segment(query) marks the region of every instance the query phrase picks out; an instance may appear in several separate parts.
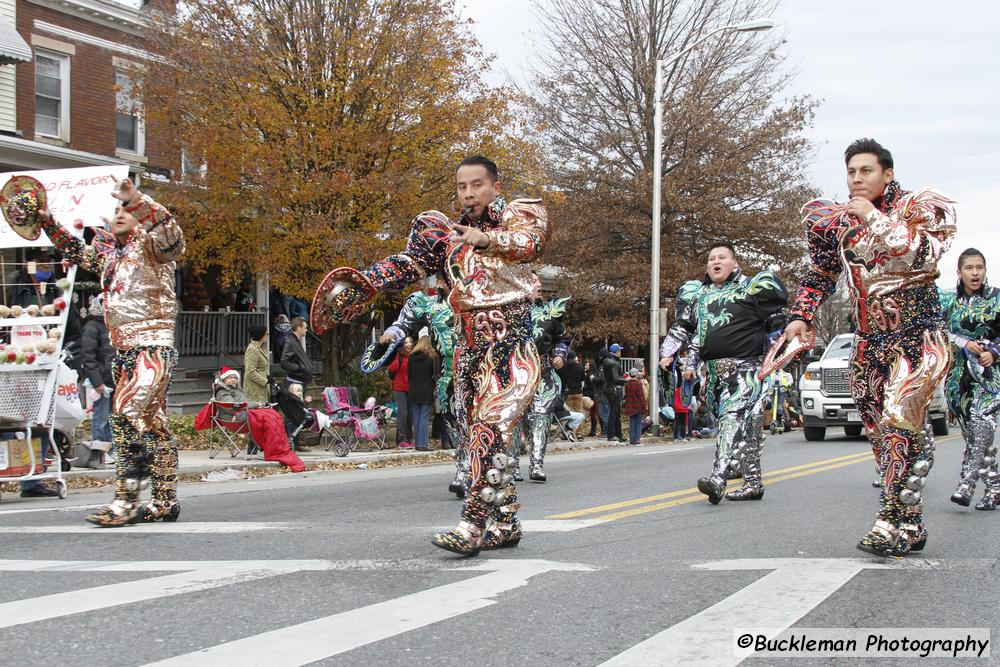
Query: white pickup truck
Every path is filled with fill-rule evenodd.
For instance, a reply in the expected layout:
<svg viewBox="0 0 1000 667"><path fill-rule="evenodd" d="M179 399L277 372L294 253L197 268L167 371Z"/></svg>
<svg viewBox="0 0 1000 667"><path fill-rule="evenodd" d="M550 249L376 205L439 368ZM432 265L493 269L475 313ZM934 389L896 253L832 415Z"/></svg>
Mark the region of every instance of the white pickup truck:
<svg viewBox="0 0 1000 667"><path fill-rule="evenodd" d="M808 364L799 382L800 403L804 424L804 434L807 441L823 441L828 427L842 427L847 436L856 437L862 435L863 427L859 414L850 393L850 374L849 365L854 335L849 333L836 336L827 347L819 360ZM933 433L940 436L949 434L943 381L935 390L929 409Z"/></svg>

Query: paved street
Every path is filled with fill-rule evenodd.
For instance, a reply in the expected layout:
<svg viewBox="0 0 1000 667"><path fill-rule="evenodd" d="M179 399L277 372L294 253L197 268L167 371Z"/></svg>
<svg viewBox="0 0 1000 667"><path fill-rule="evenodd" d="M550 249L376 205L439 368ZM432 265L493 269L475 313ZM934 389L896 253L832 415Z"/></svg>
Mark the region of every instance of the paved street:
<svg viewBox="0 0 1000 667"><path fill-rule="evenodd" d="M924 553L897 560L872 559L854 548L871 524L878 501L868 443L837 435L822 443L806 443L798 432L769 438L764 453L767 492L762 502L709 504L693 485L711 464L709 443L605 449L550 456L548 483L521 485L526 534L519 547L464 560L432 547L430 535L455 523L460 503L445 492L451 468L442 465L275 476L256 480L182 486L182 517L178 523L100 530L82 521L88 507L105 500L109 491L73 492L66 501L22 500L7 494L0 506L0 644L11 664L202 665L513 665L745 665L790 664L786 659L736 656L734 628L997 628L999 513L976 512L947 502L957 477L962 441L954 435L939 440L938 457L925 492L930 539ZM908 665L912 659L851 660L848 664ZM844 664L815 657L794 664ZM967 664L994 664L988 657Z"/></svg>

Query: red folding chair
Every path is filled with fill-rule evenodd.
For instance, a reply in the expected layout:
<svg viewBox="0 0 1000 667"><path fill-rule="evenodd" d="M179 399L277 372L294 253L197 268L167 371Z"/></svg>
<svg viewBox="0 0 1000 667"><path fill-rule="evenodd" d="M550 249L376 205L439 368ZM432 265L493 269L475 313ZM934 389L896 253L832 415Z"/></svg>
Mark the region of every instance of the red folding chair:
<svg viewBox="0 0 1000 667"><path fill-rule="evenodd" d="M215 390L217 385L213 384L213 398L210 402L210 427L208 435L209 447L209 458L214 459L216 455L224 449L228 450L233 459L242 453L245 459L249 460L248 449L240 436L246 435L248 441L252 441L247 403L233 403L219 402L214 399ZM240 414L243 419L236 419Z"/></svg>

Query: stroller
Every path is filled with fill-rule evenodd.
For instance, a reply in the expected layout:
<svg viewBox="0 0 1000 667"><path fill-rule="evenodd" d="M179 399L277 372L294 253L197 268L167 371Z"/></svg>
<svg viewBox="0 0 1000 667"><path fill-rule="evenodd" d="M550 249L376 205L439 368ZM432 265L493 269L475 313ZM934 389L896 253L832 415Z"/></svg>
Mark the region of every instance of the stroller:
<svg viewBox="0 0 1000 667"><path fill-rule="evenodd" d="M277 406L278 411L284 416L288 437L294 448L298 443L298 439L304 429L311 428L315 425L315 417L313 411L307 408L303 400L291 393L284 387L274 382L272 378L268 378L268 385L270 401Z"/></svg>
<svg viewBox="0 0 1000 667"><path fill-rule="evenodd" d="M375 403L374 399L369 399L364 407L359 406L357 389L353 387L327 387L323 392L325 411L331 422L321 430L321 439L327 450L332 449L337 456L346 456L362 443L371 443L379 450L389 448L384 436L387 423L384 409Z"/></svg>

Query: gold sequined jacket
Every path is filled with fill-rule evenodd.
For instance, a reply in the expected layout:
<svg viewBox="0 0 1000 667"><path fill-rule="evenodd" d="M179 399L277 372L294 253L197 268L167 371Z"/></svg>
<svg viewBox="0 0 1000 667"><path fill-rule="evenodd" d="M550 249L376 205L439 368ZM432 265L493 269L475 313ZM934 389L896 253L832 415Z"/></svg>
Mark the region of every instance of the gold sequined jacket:
<svg viewBox="0 0 1000 667"><path fill-rule="evenodd" d="M138 194L123 208L140 222L125 242L121 243L109 232L99 228L91 245L87 245L54 220L43 223L43 227L63 257L81 267L99 274L104 293L104 313L112 344L117 350L148 346L174 346L177 307L174 285L176 262L183 254L185 247L182 229L167 209L142 193Z"/></svg>

